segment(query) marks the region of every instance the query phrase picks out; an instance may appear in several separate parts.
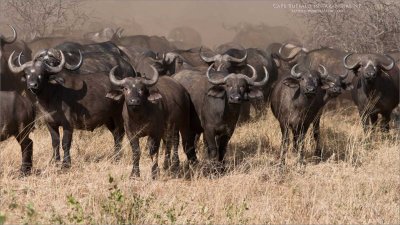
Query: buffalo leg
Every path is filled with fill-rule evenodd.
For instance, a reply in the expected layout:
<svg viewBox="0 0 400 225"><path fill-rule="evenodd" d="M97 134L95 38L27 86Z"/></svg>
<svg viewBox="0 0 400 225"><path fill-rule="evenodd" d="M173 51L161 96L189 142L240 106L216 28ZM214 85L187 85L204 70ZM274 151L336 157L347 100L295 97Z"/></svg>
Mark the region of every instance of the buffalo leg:
<svg viewBox="0 0 400 225"><path fill-rule="evenodd" d="M195 148L196 150L196 145L198 141L199 135L195 134L195 132L188 130L190 131L183 131L181 132L182 138L182 143L183 149L190 163L192 163L197 162L197 158Z"/></svg>
<svg viewBox="0 0 400 225"><path fill-rule="evenodd" d="M223 173L225 169L225 157L229 141L231 137L231 135L221 135L219 139L219 143L218 147L219 149L218 160L221 164L221 171L219 172Z"/></svg>
<svg viewBox="0 0 400 225"><path fill-rule="evenodd" d="M359 107L358 110L359 110L359 114L361 121L364 132L367 133L368 131L369 121L370 123L369 118L369 117L366 111Z"/></svg>
<svg viewBox="0 0 400 225"><path fill-rule="evenodd" d="M170 168L171 164L171 148L173 141L173 136L171 135L172 131L173 130L169 128L164 132L165 134L163 139L164 145L164 157L163 168L164 170L168 170Z"/></svg>
<svg viewBox="0 0 400 225"><path fill-rule="evenodd" d="M284 166L285 164L286 159L286 155L289 144L289 130L286 124L280 124L281 132L281 138L280 155L280 166Z"/></svg>
<svg viewBox="0 0 400 225"><path fill-rule="evenodd" d="M381 131L386 133L389 132L390 126L391 113L384 113L383 115L382 113L382 118Z"/></svg>
<svg viewBox="0 0 400 225"><path fill-rule="evenodd" d="M33 143L31 139L27 136L18 138L17 139L21 147L22 155L21 173L24 174L29 174L32 168L32 161L33 147Z"/></svg>
<svg viewBox="0 0 400 225"><path fill-rule="evenodd" d="M227 149L229 140L230 140L231 136L232 135L222 135L219 139L219 147L218 145L219 151L218 160L219 162L223 162Z"/></svg>
<svg viewBox="0 0 400 225"><path fill-rule="evenodd" d="M151 171L152 179L156 179L157 178L159 174L158 159L159 150L160 142L161 139L162 138L149 136L147 142L147 147L149 151L152 162Z"/></svg>
<svg viewBox="0 0 400 225"><path fill-rule="evenodd" d="M139 138L138 138L134 136L129 133L127 133L131 147L132 151L132 157L133 165L131 173L131 177L140 177L140 171L139 167L140 157L141 153L139 143Z"/></svg>
<svg viewBox="0 0 400 225"><path fill-rule="evenodd" d="M208 158L212 160L217 160L218 153L217 150L217 146L215 138L216 137L215 132L211 129L206 129L203 134L204 136L205 144L207 148L207 150Z"/></svg>
<svg viewBox="0 0 400 225"><path fill-rule="evenodd" d="M163 168L164 170L168 170L170 168L171 162L171 145L172 145L170 137L166 137L163 139L164 145L164 157Z"/></svg>
<svg viewBox="0 0 400 225"><path fill-rule="evenodd" d="M171 169L175 172L179 169L179 165L180 163L178 150L179 144L179 131L177 130L173 132L172 141L173 146L172 163L172 167Z"/></svg>
<svg viewBox="0 0 400 225"><path fill-rule="evenodd" d="M63 131L62 146L64 153L63 161L62 166L64 168L69 168L71 167L71 163L70 148L71 148L73 131L72 129L63 127Z"/></svg>
<svg viewBox="0 0 400 225"><path fill-rule="evenodd" d="M107 127L111 132L113 136L114 140L114 158L117 162L121 157L122 141L123 140L124 132L124 128L115 124L115 122L111 122L105 125L107 126Z"/></svg>
<svg viewBox="0 0 400 225"><path fill-rule="evenodd" d="M304 161L304 141L305 131L302 129L298 129L300 130L294 130L293 135L293 142L294 150L298 152L298 163L300 166L305 164Z"/></svg>
<svg viewBox="0 0 400 225"><path fill-rule="evenodd" d="M378 114L371 114L369 117L371 122L371 126L373 130L375 130L377 125L378 118Z"/></svg>
<svg viewBox="0 0 400 225"><path fill-rule="evenodd" d="M313 123L313 135L315 142L316 146L314 154L314 156L321 158L322 156L321 157L322 151L321 153L320 138L320 118L317 118Z"/></svg>
<svg viewBox="0 0 400 225"><path fill-rule="evenodd" d="M53 126L47 125L47 127L50 133L52 141L52 144L53 152L51 161L55 160L56 162L59 161L60 161L60 140L59 127L57 126Z"/></svg>

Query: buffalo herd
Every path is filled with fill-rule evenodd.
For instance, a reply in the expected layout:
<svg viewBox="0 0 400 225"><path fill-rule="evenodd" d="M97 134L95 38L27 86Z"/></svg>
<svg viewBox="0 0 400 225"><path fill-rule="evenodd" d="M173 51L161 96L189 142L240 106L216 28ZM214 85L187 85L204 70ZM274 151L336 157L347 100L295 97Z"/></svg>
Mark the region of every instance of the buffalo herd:
<svg viewBox="0 0 400 225"><path fill-rule="evenodd" d="M89 33L80 38L51 37L37 38L29 43L17 39L17 31L11 26L13 34L11 38L0 35L1 83L0 100L0 142L14 136L21 146L22 158L21 174L29 174L32 169L33 143L29 136L39 115L50 133L53 151L52 161L61 162L60 148L63 149L62 168L71 167L71 146L74 129L92 131L103 124L112 133L114 140L114 160L121 158L122 139L126 134L132 149L133 164L131 177L140 177L139 163L141 152L138 138L147 137L147 146L151 160L151 174L154 179L159 174L158 155L160 146L163 141L165 157L162 168L176 173L179 169L178 147L181 143L189 165L197 165L198 159L197 143L202 133L207 162L211 162L223 169L228 144L239 121L258 120L269 106L280 125L282 136L279 165L284 166L290 139L290 130L293 137L293 147L298 154L298 164L304 165L303 140L311 123L316 144L314 156L321 159L320 132L320 117L327 102L339 96L350 95L358 109L364 131L378 127L378 114L382 115L379 127L382 132L388 132L392 112L399 104L399 51L393 51L386 53L358 53L325 47L311 50L289 43L272 43L264 49L239 47L232 43L223 44L214 50L201 46L189 49L179 49L164 37L140 35L132 36L122 36L118 29L113 35L109 32ZM251 116L251 106L256 114ZM63 132L60 137L60 126Z"/></svg>

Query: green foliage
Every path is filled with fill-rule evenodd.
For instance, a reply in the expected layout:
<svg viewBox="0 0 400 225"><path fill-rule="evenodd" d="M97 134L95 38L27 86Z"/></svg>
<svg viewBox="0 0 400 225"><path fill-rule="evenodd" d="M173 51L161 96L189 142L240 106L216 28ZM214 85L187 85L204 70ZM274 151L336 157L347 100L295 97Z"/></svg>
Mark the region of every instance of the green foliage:
<svg viewBox="0 0 400 225"><path fill-rule="evenodd" d="M146 215L149 205L153 198L144 198L139 195L134 193L130 196L131 195L125 195L118 186L113 177L111 175L109 178L109 182L111 186L109 189L109 195L106 200L102 205L102 212L105 216L113 218L117 224L128 224L126 223L134 224L144 222L140 220Z"/></svg>
<svg viewBox="0 0 400 225"><path fill-rule="evenodd" d="M237 223L244 224L248 222L248 220L244 215L245 211L249 210L248 206L245 199L240 203L236 204L237 203L230 203L226 204L224 208L225 212L230 224L235 223Z"/></svg>
<svg viewBox="0 0 400 225"><path fill-rule="evenodd" d="M6 216L2 213L0 211L0 225L1 225L5 224L6 218Z"/></svg>
<svg viewBox="0 0 400 225"><path fill-rule="evenodd" d="M23 220L24 218L24 224L30 224L34 223L34 222L36 218L37 213L34 207L33 203L29 202L25 207L25 214Z"/></svg>
<svg viewBox="0 0 400 225"><path fill-rule="evenodd" d="M67 202L70 207L70 212L68 212L68 219L70 223L82 223L84 220L84 212L82 207L79 201L75 199L72 195L68 195L67 198Z"/></svg>

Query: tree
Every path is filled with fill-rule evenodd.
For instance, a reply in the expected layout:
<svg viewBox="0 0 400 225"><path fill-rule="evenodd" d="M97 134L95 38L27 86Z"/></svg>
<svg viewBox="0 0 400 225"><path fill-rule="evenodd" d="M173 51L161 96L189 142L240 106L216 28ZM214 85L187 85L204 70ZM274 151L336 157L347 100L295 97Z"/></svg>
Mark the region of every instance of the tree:
<svg viewBox="0 0 400 225"><path fill-rule="evenodd" d="M311 48L317 48L324 46L340 48L348 51L361 52L384 52L400 48L400 2L393 0L367 0L363 1L355 0L300 0L300 4L309 6L310 11L295 13L295 16L304 19L308 27L307 46Z"/></svg>
<svg viewBox="0 0 400 225"><path fill-rule="evenodd" d="M81 28L86 21L88 17L80 8L81 1L77 0L4 0L5 2L3 7L7 17L13 25L14 24L27 38L40 36L41 37L50 35L61 30L64 32L72 31Z"/></svg>

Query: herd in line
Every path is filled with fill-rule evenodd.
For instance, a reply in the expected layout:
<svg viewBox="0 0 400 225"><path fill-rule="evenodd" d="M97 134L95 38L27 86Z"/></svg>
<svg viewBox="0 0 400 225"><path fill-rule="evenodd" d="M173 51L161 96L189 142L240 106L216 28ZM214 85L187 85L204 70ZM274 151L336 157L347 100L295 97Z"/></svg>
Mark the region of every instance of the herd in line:
<svg viewBox="0 0 400 225"><path fill-rule="evenodd" d="M34 127L35 119L39 116L43 118L51 136L53 152L52 160L61 161L60 146L63 150L62 168L71 167L71 156L70 151L74 129L89 130L105 125L114 137L114 157L117 161L121 155L121 142L126 133L132 149L133 164L131 176L140 177L139 163L141 152L138 138L147 137L147 147L152 161L151 170L153 179L159 174L158 155L161 140L164 144L165 154L163 169L175 172L179 169L178 147L181 142L189 163L193 165L198 162L196 145L202 133L207 158L223 169L225 153L239 119L245 121L251 119L250 106L255 108L254 120L259 118L269 105L280 125L282 137L280 164L284 165L289 143L289 133L293 133L293 146L297 153L300 166L304 163L303 139L311 123L316 144L315 157L321 157L320 134L320 117L324 106L329 100L349 92L358 108L364 130L378 126L378 114L382 115L381 130L388 133L391 112L399 103L399 69L400 51L394 51L386 54L370 53L353 53L327 47L310 50L291 44L273 43L265 49L241 48L231 43L221 45L215 51L202 47L184 50L176 48L163 37L139 35L133 36L113 36L109 41L97 43L86 39L69 39L65 37L54 37L38 38L30 43L18 41L15 29L11 26L14 33L12 38L1 37L0 142L14 136L21 146L22 160L21 173L30 174L32 167L33 143L29 136ZM64 130L61 138L58 130L61 126Z"/></svg>

